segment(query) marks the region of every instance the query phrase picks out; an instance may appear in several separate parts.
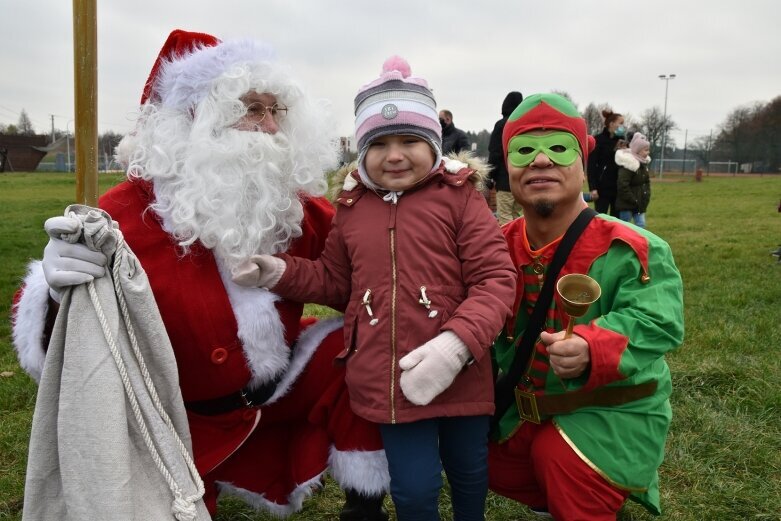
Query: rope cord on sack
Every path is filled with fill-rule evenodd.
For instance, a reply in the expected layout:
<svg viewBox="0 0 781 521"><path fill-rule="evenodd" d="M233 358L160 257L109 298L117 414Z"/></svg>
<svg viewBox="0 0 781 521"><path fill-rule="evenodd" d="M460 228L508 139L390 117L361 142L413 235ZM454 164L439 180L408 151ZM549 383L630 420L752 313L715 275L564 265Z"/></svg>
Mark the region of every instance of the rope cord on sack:
<svg viewBox="0 0 781 521"><path fill-rule="evenodd" d="M129 380L126 367L110 329L93 281L88 282L88 290L108 345L120 374L124 388L145 443L158 469L162 474L175 498L171 510L178 521L193 521L197 515L195 504L204 495L205 489L204 484L187 449L176 431L172 421L163 407L140 350L120 283L119 262L117 253L124 247L124 239L117 229L118 241L112 272L115 292L120 306L131 344L147 389L156 409L175 439L178 449L186 463L197 489L195 494L183 498L182 489L173 477L160 456L142 414L134 391Z"/></svg>

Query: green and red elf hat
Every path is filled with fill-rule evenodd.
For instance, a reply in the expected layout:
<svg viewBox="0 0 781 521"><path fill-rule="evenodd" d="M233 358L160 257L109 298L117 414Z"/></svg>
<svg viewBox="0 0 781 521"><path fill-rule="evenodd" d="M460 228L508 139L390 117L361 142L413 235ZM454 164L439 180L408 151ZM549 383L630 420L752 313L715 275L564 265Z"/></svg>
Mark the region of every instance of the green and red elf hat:
<svg viewBox="0 0 781 521"><path fill-rule="evenodd" d="M592 151L595 145L595 139L588 134L585 120L581 117L575 106L563 96L552 93L544 93L527 96L510 115L504 128L502 138L504 154L506 159L508 143L514 136L535 130L557 130L571 133L577 140L581 149L583 165L587 164L588 153Z"/></svg>

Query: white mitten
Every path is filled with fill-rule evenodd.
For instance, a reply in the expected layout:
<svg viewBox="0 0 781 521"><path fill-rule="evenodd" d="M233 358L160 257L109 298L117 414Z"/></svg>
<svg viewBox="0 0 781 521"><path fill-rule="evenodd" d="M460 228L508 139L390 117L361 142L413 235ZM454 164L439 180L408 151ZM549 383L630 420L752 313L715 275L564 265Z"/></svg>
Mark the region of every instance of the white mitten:
<svg viewBox="0 0 781 521"><path fill-rule="evenodd" d="M79 243L72 243L65 241L61 237L79 232L82 225L80 220L70 217L61 216L51 218L46 221L44 227L50 237L50 241L45 248L42 263L45 280L49 286L49 292L52 299L59 303L66 288L72 286L82 284L103 276L108 260L105 254L99 251L90 250L86 245Z"/></svg>
<svg viewBox="0 0 781 521"><path fill-rule="evenodd" d="M400 381L402 392L409 401L417 405L426 405L451 385L457 375L470 358L471 354L466 344L452 331L445 331L400 359L399 365L402 370Z"/></svg>
<svg viewBox="0 0 781 521"><path fill-rule="evenodd" d="M286 262L276 257L268 255L253 255L250 260L245 262L232 270L232 281L241 286L272 288L279 282L286 268Z"/></svg>

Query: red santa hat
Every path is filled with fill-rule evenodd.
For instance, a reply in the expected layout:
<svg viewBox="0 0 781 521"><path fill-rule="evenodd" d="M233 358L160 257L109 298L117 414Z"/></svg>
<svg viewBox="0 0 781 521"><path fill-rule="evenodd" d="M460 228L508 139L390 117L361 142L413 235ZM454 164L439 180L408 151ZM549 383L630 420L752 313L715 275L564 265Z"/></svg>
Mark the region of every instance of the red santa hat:
<svg viewBox="0 0 781 521"><path fill-rule="evenodd" d="M233 40L224 42L215 37L205 33L192 32L177 29L172 31L162 48L153 66L144 88L141 100L142 104L149 102L176 109L186 110L198 104L208 93L214 81L235 66L259 62L276 62L276 55L272 47L261 42L250 40Z"/></svg>

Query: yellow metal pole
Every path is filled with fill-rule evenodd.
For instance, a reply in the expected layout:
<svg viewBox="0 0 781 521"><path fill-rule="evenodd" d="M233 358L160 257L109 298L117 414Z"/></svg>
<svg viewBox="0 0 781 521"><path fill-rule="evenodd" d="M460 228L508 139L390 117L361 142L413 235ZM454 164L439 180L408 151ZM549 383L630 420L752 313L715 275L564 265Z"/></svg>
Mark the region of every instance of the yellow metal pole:
<svg viewBox="0 0 781 521"><path fill-rule="evenodd" d="M75 101L75 143L76 165L76 202L94 207L97 206L98 188L97 163L98 153L97 116L97 33L96 0L73 0L74 71Z"/></svg>

